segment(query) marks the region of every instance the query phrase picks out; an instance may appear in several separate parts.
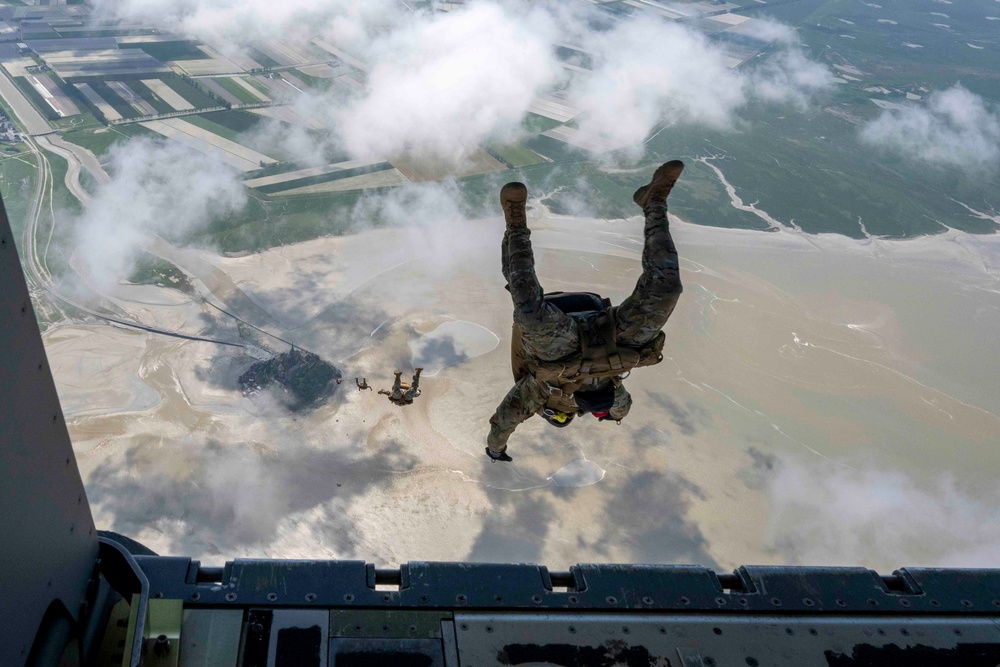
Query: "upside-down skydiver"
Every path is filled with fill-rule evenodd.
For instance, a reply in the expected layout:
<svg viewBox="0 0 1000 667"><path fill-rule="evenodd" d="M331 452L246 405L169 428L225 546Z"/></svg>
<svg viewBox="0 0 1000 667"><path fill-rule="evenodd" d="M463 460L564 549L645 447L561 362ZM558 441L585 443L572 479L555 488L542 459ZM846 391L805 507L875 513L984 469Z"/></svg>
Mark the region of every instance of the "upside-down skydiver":
<svg viewBox="0 0 1000 667"><path fill-rule="evenodd" d="M508 439L518 425L537 413L554 427L567 427L576 416L590 413L600 420L622 421L629 412L632 401L622 382L632 368L653 365L662 360L663 327L672 313L682 291L677 252L669 231L666 199L685 166L678 159L659 166L650 182L634 192L633 201L642 208L645 217L642 273L631 296L613 308L608 300L591 293L564 293L544 294L536 275L526 216L527 188L519 182L505 184L499 194L507 228L502 241L502 270L515 307L512 340L512 368L516 382L491 418L486 453L494 461L512 461L506 452Z"/></svg>

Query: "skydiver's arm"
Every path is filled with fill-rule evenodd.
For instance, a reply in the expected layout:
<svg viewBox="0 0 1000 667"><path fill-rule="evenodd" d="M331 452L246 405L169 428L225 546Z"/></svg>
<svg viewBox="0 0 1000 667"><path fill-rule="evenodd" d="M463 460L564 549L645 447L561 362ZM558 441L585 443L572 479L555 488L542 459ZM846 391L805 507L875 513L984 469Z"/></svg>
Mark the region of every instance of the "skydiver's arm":
<svg viewBox="0 0 1000 667"><path fill-rule="evenodd" d="M489 448L496 453L503 452L506 448L508 439L518 425L528 419L544 406L548 396L547 389L530 375L524 375L509 391L490 420L491 428L487 441Z"/></svg>
<svg viewBox="0 0 1000 667"><path fill-rule="evenodd" d="M614 402L609 411L610 418L619 421L625 418L628 414L632 404L632 400L629 393L620 382L617 381L614 396Z"/></svg>

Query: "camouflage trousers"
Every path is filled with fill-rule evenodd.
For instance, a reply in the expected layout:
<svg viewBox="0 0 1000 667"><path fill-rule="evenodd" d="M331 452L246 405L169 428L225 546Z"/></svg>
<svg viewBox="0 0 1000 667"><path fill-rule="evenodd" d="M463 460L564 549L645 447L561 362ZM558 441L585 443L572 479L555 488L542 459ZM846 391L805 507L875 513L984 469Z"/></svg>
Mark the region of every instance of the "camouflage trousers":
<svg viewBox="0 0 1000 667"><path fill-rule="evenodd" d="M616 340L619 345L639 348L656 337L671 315L682 291L677 251L669 230L666 204L649 205L645 210L644 241L642 272L631 295L615 308ZM522 327L526 352L542 360L557 360L580 349L578 324L576 320L543 300L543 290L536 277L529 230L524 228L506 230L502 246L502 269L512 295L515 321Z"/></svg>

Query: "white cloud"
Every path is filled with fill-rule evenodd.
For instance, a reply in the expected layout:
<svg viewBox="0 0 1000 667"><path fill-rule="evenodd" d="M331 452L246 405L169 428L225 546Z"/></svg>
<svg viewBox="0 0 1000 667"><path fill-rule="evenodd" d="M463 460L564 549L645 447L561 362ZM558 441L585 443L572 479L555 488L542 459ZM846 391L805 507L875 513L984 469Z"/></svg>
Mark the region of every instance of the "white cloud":
<svg viewBox="0 0 1000 667"><path fill-rule="evenodd" d="M766 485L772 508L769 543L791 563L813 565L861 565L887 571L903 566L980 567L995 566L1000 547L1000 521L995 511L1000 498L976 496L945 474L921 481L901 471L872 467L857 471L833 464L806 464L794 460L779 463Z"/></svg>
<svg viewBox="0 0 1000 667"><path fill-rule="evenodd" d="M150 234L174 234L188 232L206 224L214 218L238 211L246 202L246 194L235 172L222 162L167 141L141 138L113 147L109 155L112 181L101 188L85 206L81 216L73 224L87 279L102 292L127 275L144 239Z"/></svg>
<svg viewBox="0 0 1000 667"><path fill-rule="evenodd" d="M569 96L573 104L584 111L579 121L580 129L598 136L613 145L633 145L644 140L651 128L670 110L679 120L717 126L727 125L736 109L746 101L740 74L727 68L722 52L709 44L705 38L677 24L644 19L621 22L609 31L592 35L587 46L595 51L598 63L593 74L578 77L570 89Z"/></svg>
<svg viewBox="0 0 1000 667"><path fill-rule="evenodd" d="M1000 113L995 109L991 109L981 97L957 85L946 90L932 93L923 106L914 105L899 109L887 110L861 130L861 139L867 143L884 148L905 157L923 161L946 167L956 167L972 172L987 170L992 173L1000 162Z"/></svg>
<svg viewBox="0 0 1000 667"><path fill-rule="evenodd" d="M387 155L405 147L442 156L460 158L464 152L492 135L513 133L536 94L551 83L559 73L550 46L555 34L548 16L535 10L520 18L493 3L480 3L466 10L453 12L437 17L427 17L397 30L373 44L369 52L372 62L366 96L342 109L333 108L333 125L337 127L344 146L354 155Z"/></svg>
<svg viewBox="0 0 1000 667"><path fill-rule="evenodd" d="M346 0L293 0L286 2L219 0L126 0L121 3L96 0L104 12L143 20L207 39L223 50L259 40L323 37L363 60L369 66L366 91L352 97L337 86L329 93L310 92L297 102L306 115L321 118L330 129L329 144L356 157L387 156L405 148L459 162L485 140L514 138L537 92L559 91L580 112L580 129L599 138L595 145L636 148L663 119L728 127L751 96L801 105L824 86L826 70L794 50L795 32L780 24L754 20L756 38L781 42L787 49L768 59L766 65L750 72L730 69L722 47L687 27L646 13L617 21L584 3L529 3L516 0L474 0L455 12L409 11L391 0L363 3ZM594 72L568 74L556 56L555 42L577 43L587 50Z"/></svg>

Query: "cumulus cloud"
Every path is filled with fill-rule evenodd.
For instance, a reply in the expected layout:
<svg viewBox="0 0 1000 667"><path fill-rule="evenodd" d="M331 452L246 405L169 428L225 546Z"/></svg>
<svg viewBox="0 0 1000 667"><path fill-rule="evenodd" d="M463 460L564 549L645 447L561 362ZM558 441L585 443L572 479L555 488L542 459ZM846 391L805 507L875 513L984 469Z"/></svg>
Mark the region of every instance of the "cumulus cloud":
<svg viewBox="0 0 1000 667"><path fill-rule="evenodd" d="M777 551L791 563L813 565L861 565L888 571L901 566L993 567L1000 549L1000 522L996 515L997 497L984 497L960 486L951 476L943 475L921 481L902 471L872 467L857 471L827 463L821 465L796 461L773 462L769 459L770 470L759 469L772 506L769 541Z"/></svg>
<svg viewBox="0 0 1000 667"><path fill-rule="evenodd" d="M477 6L405 26L377 42L370 51L377 59L368 75L368 94L337 113L334 122L348 151L354 155L386 155L403 148L445 156L460 156L465 148L475 145L494 134L510 134L518 125L536 94L552 82L559 71L550 53L554 34L549 18L539 11L531 11L528 16L516 17L497 4L484 3ZM526 32L522 23L532 27Z"/></svg>
<svg viewBox="0 0 1000 667"><path fill-rule="evenodd" d="M73 224L86 278L99 290L104 291L126 276L143 240L151 234L177 235L192 231L214 219L240 210L246 202L246 194L234 170L215 158L200 154L172 142L141 138L113 147L109 155L111 182L101 188L85 206L81 215Z"/></svg>
<svg viewBox="0 0 1000 667"><path fill-rule="evenodd" d="M924 105L910 105L904 108L887 110L860 130L863 142L880 147L905 157L948 167L956 167L972 172L985 169L993 173L1000 162L1000 111L989 107L984 99L959 85L929 95Z"/></svg>
<svg viewBox="0 0 1000 667"><path fill-rule="evenodd" d="M808 60L795 47L795 32L780 24L755 20L753 38L784 45L764 66L750 71L731 69L722 46L688 27L644 13L616 20L584 3L529 3L516 0L475 0L452 12L408 11L395 2L358 3L345 0L296 0L280 3L216 0L124 1L97 0L104 12L127 18L137 18L209 40L224 50L261 40L323 37L367 63L365 90L353 96L336 86L328 91L307 91L296 103L306 117L320 118L330 130L327 143L356 157L385 156L406 148L460 162L485 141L516 138L521 122L539 93L552 93L581 113L576 121L596 151L637 147L663 121L729 126L741 108L752 96L801 105L830 81L826 68ZM585 71L564 68L555 44L569 42L587 50L576 61Z"/></svg>

